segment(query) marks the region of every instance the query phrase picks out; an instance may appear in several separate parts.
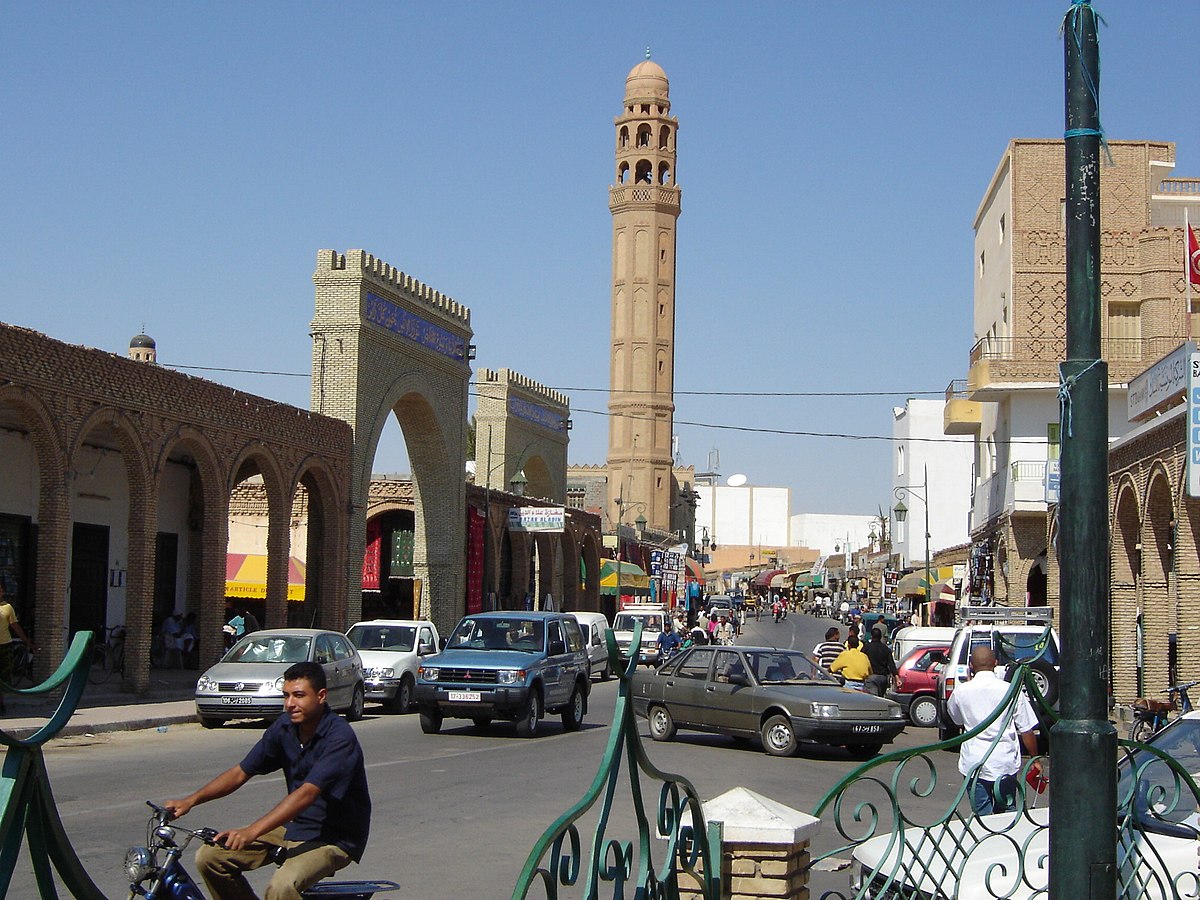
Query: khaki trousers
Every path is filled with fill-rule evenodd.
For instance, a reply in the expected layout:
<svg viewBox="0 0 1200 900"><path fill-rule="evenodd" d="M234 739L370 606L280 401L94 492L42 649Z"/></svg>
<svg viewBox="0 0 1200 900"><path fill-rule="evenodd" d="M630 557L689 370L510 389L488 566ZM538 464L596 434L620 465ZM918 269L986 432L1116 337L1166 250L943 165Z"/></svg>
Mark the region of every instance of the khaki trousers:
<svg viewBox="0 0 1200 900"><path fill-rule="evenodd" d="M264 900L300 900L301 892L325 877L347 866L352 861L345 851L333 845L285 840L285 828L280 827L259 837L248 849L233 851L205 844L196 853L196 866L214 900L259 900L242 873L269 864L267 845L288 848L287 858L274 874L267 888Z"/></svg>

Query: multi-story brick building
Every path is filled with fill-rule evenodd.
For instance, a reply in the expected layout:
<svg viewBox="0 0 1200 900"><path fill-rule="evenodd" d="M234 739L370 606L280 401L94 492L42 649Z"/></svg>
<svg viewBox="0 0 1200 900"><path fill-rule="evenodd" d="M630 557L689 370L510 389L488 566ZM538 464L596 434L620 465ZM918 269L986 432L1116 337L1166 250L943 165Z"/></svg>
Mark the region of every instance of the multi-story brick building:
<svg viewBox="0 0 1200 900"><path fill-rule="evenodd" d="M1059 445L1058 363L1065 357L1065 154L1062 140L1014 140L1007 146L974 218L974 334L966 385L955 381L948 388L943 430L948 434L971 434L974 440L969 588L973 598L1012 605L1057 603L1057 571L1051 546L1048 510L1052 509ZM1112 163L1101 166L1101 326L1103 354L1109 365L1110 435L1115 438L1130 430L1125 414L1127 384L1134 375L1179 343L1185 332L1181 227L1186 204L1196 200L1195 183L1169 177L1175 158L1173 143L1111 140Z"/></svg>

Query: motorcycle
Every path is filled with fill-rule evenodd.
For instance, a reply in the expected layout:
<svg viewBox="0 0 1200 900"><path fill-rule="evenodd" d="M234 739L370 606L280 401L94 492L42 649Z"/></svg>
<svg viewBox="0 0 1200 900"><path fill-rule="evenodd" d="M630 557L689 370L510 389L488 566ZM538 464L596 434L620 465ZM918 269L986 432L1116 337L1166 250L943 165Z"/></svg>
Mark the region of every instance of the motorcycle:
<svg viewBox="0 0 1200 900"><path fill-rule="evenodd" d="M146 846L134 846L126 852L125 871L130 880L130 900L205 900L203 893L180 861L184 851L194 839L214 846L218 830L203 828L193 831L177 824L169 824L173 817L169 810L147 801L152 811L148 822ZM304 900L368 900L377 892L396 890L400 885L391 881L340 881L336 882L320 882L302 893ZM279 866L286 858L286 848L274 848L270 859Z"/></svg>

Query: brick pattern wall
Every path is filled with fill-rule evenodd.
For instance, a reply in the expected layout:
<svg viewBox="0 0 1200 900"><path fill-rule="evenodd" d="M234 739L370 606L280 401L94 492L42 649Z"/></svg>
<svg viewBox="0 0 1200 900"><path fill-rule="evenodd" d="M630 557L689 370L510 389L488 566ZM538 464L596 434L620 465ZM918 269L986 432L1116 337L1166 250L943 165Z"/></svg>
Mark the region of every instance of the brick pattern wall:
<svg viewBox="0 0 1200 900"><path fill-rule="evenodd" d="M63 343L31 330L0 323L0 407L12 412L32 439L40 475L37 513L38 533L35 607L42 653L36 658L45 675L61 659L67 645L68 549L72 521L73 469L85 441L110 445L122 454L129 488L129 557L126 587L126 688L137 692L148 689L159 482L168 459L193 466L194 489L201 507L188 574L189 606L199 611L203 663L215 661L221 646L229 492L245 475L260 471L270 488L272 508L282 511L283 537L273 540L268 608L278 611L286 596L287 547L286 512L302 478L321 485L326 516L324 553L342 560L350 469L351 433L345 423L201 379L98 350ZM321 585L326 596L344 592L344 584L335 578Z"/></svg>

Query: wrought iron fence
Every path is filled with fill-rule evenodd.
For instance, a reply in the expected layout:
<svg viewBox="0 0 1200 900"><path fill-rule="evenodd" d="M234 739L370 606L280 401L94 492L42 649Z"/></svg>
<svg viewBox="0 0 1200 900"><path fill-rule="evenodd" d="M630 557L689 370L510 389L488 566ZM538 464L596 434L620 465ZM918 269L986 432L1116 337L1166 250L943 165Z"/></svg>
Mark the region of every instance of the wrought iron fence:
<svg viewBox="0 0 1200 900"><path fill-rule="evenodd" d="M822 900L975 900L1046 898L1050 863L1048 794L1037 770L1049 764L1044 756L1026 760L1011 784L1015 800L1011 811L980 816L973 811L970 798L979 785L982 768L1002 744L1000 728L978 764L964 776L956 770L947 778L937 764L957 758L941 753L983 736L998 723L1011 722L1023 692L1032 699L1044 733L1058 717L1038 689L1030 662L1019 667L1003 702L991 717L969 732L936 744L887 754L858 767L820 800L813 814L831 821L841 844L813 859L809 867L828 868L827 860L851 857L849 885L820 894ZM1189 746L1185 751L1160 742L1171 734L1164 731L1154 746L1120 740L1115 841L1120 899L1127 900L1186 900L1200 896L1197 853L1200 848L1200 792L1191 774L1200 770L1200 724L1176 730L1177 739ZM936 796L944 801L936 817L911 807Z"/></svg>
<svg viewBox="0 0 1200 900"><path fill-rule="evenodd" d="M720 898L720 825L705 822L698 793L687 778L662 772L650 762L643 748L632 703L631 686L638 654L622 660L611 628L605 634L611 670L619 677L617 700L607 745L594 779L582 798L545 831L531 850L512 894L513 900L528 897L535 885L540 885L547 900L576 895L591 900L602 895L618 900L628 897L649 900L676 900L680 895L682 874L689 893L713 900ZM618 791L622 764L626 759L636 835L629 838L610 837L610 821ZM643 776L661 782L651 822L642 788ZM599 801L598 815L585 845L581 830L584 818ZM640 647L642 625L637 623L630 646Z"/></svg>

